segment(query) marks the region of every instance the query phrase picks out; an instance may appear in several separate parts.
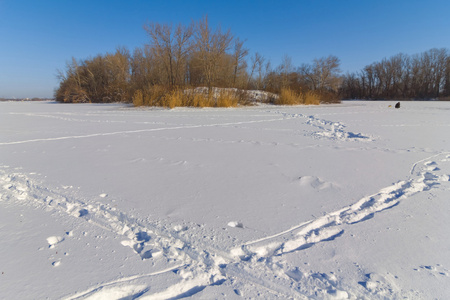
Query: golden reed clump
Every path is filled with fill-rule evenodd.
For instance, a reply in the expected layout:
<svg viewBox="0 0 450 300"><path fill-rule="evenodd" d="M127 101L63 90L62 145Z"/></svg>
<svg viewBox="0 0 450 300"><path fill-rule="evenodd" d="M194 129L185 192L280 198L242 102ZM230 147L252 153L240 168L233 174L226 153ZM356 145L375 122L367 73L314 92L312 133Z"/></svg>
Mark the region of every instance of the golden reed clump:
<svg viewBox="0 0 450 300"><path fill-rule="evenodd" d="M320 105L320 98L318 94L312 91L302 92L297 92L288 88L282 88L279 97L274 100L274 104L279 105L302 105L300 104L309 105Z"/></svg>
<svg viewBox="0 0 450 300"><path fill-rule="evenodd" d="M242 101L248 102L234 91L226 90L214 90L214 92L210 93L206 90L198 90L188 89L190 90L175 89L171 90L165 89L161 86L155 85L149 89L144 91L140 90L136 90L132 99L134 106L158 106L170 108L181 107L234 107L246 104Z"/></svg>

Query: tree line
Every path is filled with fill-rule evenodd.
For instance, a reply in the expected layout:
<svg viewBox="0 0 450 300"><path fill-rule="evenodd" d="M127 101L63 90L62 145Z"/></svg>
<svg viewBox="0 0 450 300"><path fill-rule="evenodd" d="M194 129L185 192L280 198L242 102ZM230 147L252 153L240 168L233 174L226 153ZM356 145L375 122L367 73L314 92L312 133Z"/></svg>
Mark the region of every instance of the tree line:
<svg viewBox="0 0 450 300"><path fill-rule="evenodd" d="M288 95L287 104L310 103L318 104L321 100L337 99L341 79L339 67L340 61L335 55L314 60L312 64L304 64L299 67L294 67L290 56L285 56L279 66L272 68L270 61L257 52L249 57L249 49L245 47L245 42L231 33L229 29L223 31L221 27L211 28L207 18L205 17L198 21L193 21L188 25L181 24L174 26L169 24L149 23L143 25L149 39L149 44L135 49L132 53L127 49L120 46L114 53L101 54L84 60L71 59L63 70L58 72L59 86L55 91L56 100L62 102L133 102L137 105L147 105L176 106L180 105L207 106L246 104L246 94L235 92L245 90L262 90L281 95L269 98L269 102L282 104ZM214 88L232 88L235 93L226 92L219 101ZM197 87L204 87L200 96L195 93L186 93L185 90L193 90Z"/></svg>
<svg viewBox="0 0 450 300"><path fill-rule="evenodd" d="M398 54L389 58L384 59L380 62L376 62L364 67L361 71L353 73L349 73L343 76L340 91L341 96L345 99L370 99L374 100L381 99L450 99L450 55L447 49L443 48L441 49L432 49L420 54L412 55Z"/></svg>
<svg viewBox="0 0 450 300"><path fill-rule="evenodd" d="M447 49L434 49L415 55L399 54L364 67L361 71L342 75L339 58L332 55L315 59L310 63L294 66L291 58L285 54L279 66L273 67L270 61L257 52L251 55L243 40L233 35L229 29L223 31L221 27L211 28L208 18L204 17L198 21L193 21L188 25L179 24L175 26L170 24L148 23L143 25L148 37L148 44L131 52L123 47L118 47L114 53L101 54L82 60L73 59L66 64L65 69L58 72L59 86L55 91L56 101L73 103L82 102L102 103L117 102L133 103L137 106L143 105L156 106L232 106L249 103L249 94L245 90L260 90L270 92L270 96L264 101L276 104L318 104L322 102L339 102L339 99L429 99L433 98L446 99L450 97L450 56Z"/></svg>

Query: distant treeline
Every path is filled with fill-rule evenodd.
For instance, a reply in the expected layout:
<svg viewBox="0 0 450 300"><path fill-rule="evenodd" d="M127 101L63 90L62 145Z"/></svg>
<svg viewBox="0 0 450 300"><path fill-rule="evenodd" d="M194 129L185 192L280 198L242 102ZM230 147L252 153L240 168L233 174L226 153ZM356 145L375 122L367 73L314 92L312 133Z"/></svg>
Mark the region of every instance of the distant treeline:
<svg viewBox="0 0 450 300"><path fill-rule="evenodd" d="M443 99L450 99L450 57L448 49L432 49L423 53L411 56L403 54L399 54L367 66L359 72L347 74L343 78L340 93L344 99Z"/></svg>
<svg viewBox="0 0 450 300"><path fill-rule="evenodd" d="M113 53L102 54L83 60L72 59L63 70L59 71L59 86L55 91L56 101L69 103L86 102L108 103L113 102L132 102L136 105L163 106L230 106L249 103L247 95L243 90L260 90L270 92L279 96L268 98L270 103L281 104L317 104L321 102L336 102L340 99L414 99L441 98L450 97L450 59L447 49L433 49L419 55L409 56L401 54L366 67L360 72L342 75L340 69L340 60L335 56L331 56L314 59L312 63L294 66L290 57L285 54L280 65L273 68L269 61L257 52L250 56L243 40L236 37L228 30L210 27L207 16L188 25L173 25L153 23L144 24L144 28L149 38L149 44L136 49L131 53L127 48L119 48ZM223 93L212 92L214 88L234 88L234 92L227 91ZM204 92L194 92L195 87L206 87L206 89L196 89Z"/></svg>
<svg viewBox="0 0 450 300"><path fill-rule="evenodd" d="M34 97L36 98L0 98L0 101L49 101L54 99L46 98L38 98Z"/></svg>
<svg viewBox="0 0 450 300"><path fill-rule="evenodd" d="M100 54L94 57L79 61L73 58L59 74L59 87L55 92L56 101L64 102L133 102L137 105L147 105L176 106L180 105L207 106L221 106L217 99L211 92L214 87L223 88L233 88L237 91L258 89L278 94L282 97L271 97L271 101L280 104L284 101L288 104L307 103L317 104L321 100L337 100L340 81L339 58L331 56L314 60L312 64L305 64L298 68L293 67L290 57L285 56L280 66L273 68L268 60L257 52L249 58L249 51L244 45L244 41L232 35L231 30L212 29L206 17L189 25L174 25L150 23L143 26L149 38L149 44L141 48L136 48L132 54L125 48L118 48L115 53ZM241 92L239 95L232 95L235 99L223 101L223 105L242 103L247 103ZM206 87L201 99L194 93L185 92L196 87Z"/></svg>

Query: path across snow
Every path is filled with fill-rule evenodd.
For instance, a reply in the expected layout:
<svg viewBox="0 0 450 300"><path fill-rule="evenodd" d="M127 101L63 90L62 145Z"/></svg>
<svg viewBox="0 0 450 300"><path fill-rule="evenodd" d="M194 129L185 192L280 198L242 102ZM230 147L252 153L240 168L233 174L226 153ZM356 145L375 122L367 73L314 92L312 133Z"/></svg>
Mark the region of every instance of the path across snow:
<svg viewBox="0 0 450 300"><path fill-rule="evenodd" d="M9 235L4 228L20 228L18 245L31 238L30 243L43 245L38 249L24 249L25 256L37 251L49 254L50 269L37 262L30 271L42 274L44 281L59 283L57 288L41 289L33 281L20 283L20 272L2 272L6 282L16 282L0 293L0 297L87 299L178 299L186 297L201 298L294 298L353 299L364 297L375 299L425 298L449 295L449 243L444 237L446 221L434 224L418 217L438 207L443 213L449 212L450 205L445 197L450 189L450 152L446 150L450 135L446 132L444 104L431 104L433 119L422 117L420 103L415 103L393 119L387 103L350 102L340 106L287 108L266 106L246 109L176 110L132 110L117 106L70 106L74 113L55 111L31 113L27 105L9 104L1 114L17 122L16 117L33 118L33 127L44 129L26 131L22 123L16 128L10 124L0 143L0 206L11 212L29 208L43 213L26 220L32 224L50 219L66 228L40 237L8 219L8 226L0 227L0 237ZM369 226L401 227L412 219L424 228L435 229L426 235L432 246L442 246L433 254L426 246L410 254L411 264L389 265L373 255L354 254L352 249L364 250L368 245L381 253L389 245L378 242L350 242L353 237L375 237ZM411 123L424 122L425 131L438 135L440 140L429 142L429 137L416 138L417 130L385 132L385 121ZM421 230L399 233L412 247L422 242ZM0 265L9 270L8 260L16 255L2 246ZM394 245L385 261L393 262L405 245ZM61 109L57 104L33 104L38 110ZM77 281L74 271L84 272L82 265L91 264L90 271ZM95 120L106 126L83 127ZM407 212L408 216L389 218L389 216ZM32 286L21 290L17 290L21 285ZM137 128L148 123L150 128ZM22 138L13 140L17 132ZM79 256L84 252L94 254Z"/></svg>

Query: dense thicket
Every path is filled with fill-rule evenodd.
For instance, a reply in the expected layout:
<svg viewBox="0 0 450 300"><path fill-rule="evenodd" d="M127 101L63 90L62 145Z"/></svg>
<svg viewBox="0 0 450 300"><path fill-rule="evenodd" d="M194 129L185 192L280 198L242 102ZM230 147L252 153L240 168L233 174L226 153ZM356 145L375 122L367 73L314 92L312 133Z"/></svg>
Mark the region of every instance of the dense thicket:
<svg viewBox="0 0 450 300"><path fill-rule="evenodd" d="M338 89L341 81L338 58L333 56L314 60L312 64L305 64L297 68L293 66L290 58L285 56L281 65L273 69L269 61L257 52L249 58L249 51L242 40L233 36L229 30L223 30L219 27L214 29L210 27L207 16L199 21L186 25L174 25L149 23L144 26L150 43L144 47L135 49L132 54L124 48L117 49L115 53L109 53L80 61L73 59L59 75L60 84L55 93L56 100L62 102L133 102L137 105L147 105L176 106L181 105L204 106L217 106L240 103L245 100L242 93L231 95L229 91L218 96L212 92L213 87L232 88L239 90L254 89L270 91L281 96L269 99L274 102L281 103L317 103L321 100L337 99ZM195 93L184 92L196 87L204 87L201 97Z"/></svg>
<svg viewBox="0 0 450 300"><path fill-rule="evenodd" d="M450 97L450 57L447 49L432 49L423 53L411 56L403 54L399 54L387 59L369 65L359 72L348 74L343 77L341 89L341 94L344 99L445 99Z"/></svg>
<svg viewBox="0 0 450 300"><path fill-rule="evenodd" d="M149 44L130 53L126 48L118 48L115 53L109 53L78 61L73 58L59 74L60 85L55 92L56 100L62 102L132 102L136 105L155 105L172 107L181 105L198 106L225 106L246 103L245 93L228 91L218 93L212 91L214 87L225 88L233 88L237 91L248 90L264 90L280 96L269 97L271 103L282 104L316 103L344 99L429 99L433 98L450 99L450 56L447 49L434 49L412 56L399 54L367 66L358 72L341 75L339 59L333 55L316 59L311 63L295 67L290 57L286 55L279 66L272 68L270 62L257 52L249 58L249 51L242 40L233 36L229 30L223 31L220 27L212 29L206 17L188 25L173 25L153 23L146 24L144 28L149 38ZM192 92L195 87L207 87L200 92Z"/></svg>

